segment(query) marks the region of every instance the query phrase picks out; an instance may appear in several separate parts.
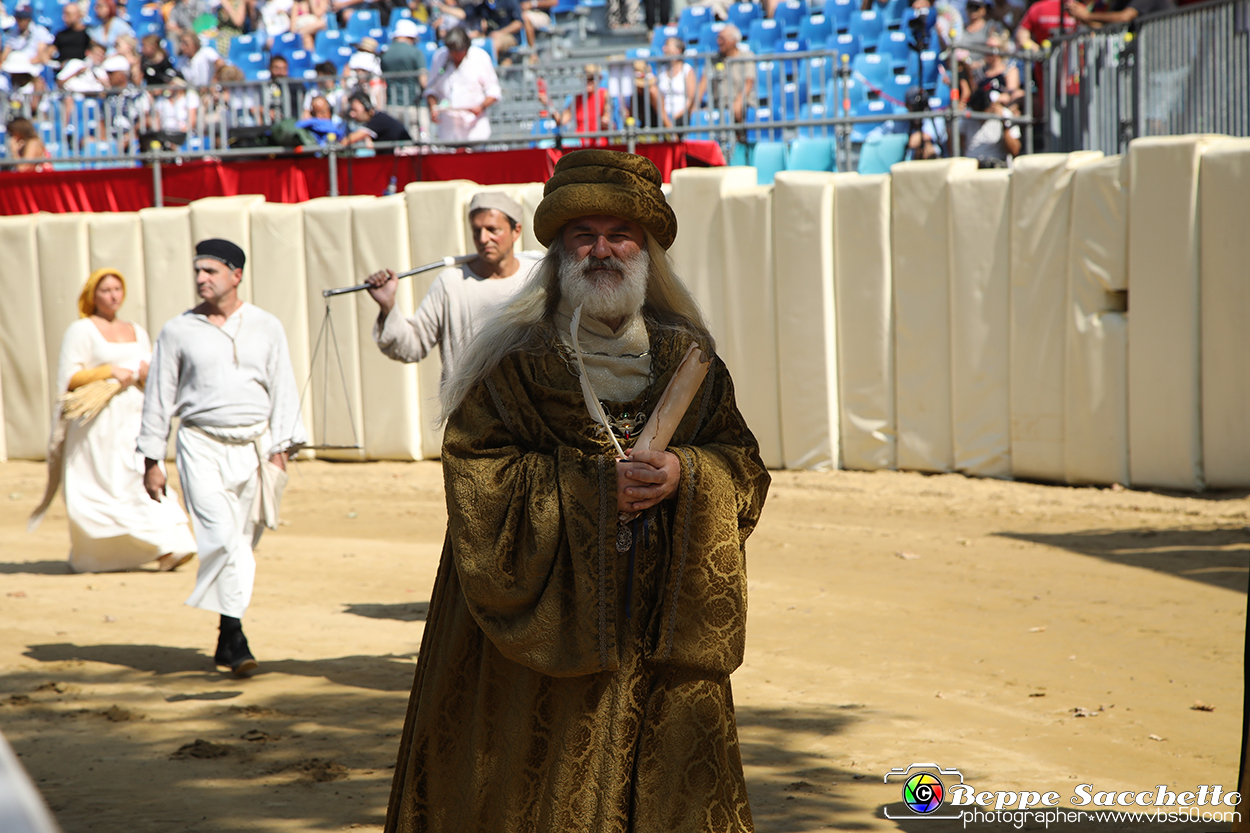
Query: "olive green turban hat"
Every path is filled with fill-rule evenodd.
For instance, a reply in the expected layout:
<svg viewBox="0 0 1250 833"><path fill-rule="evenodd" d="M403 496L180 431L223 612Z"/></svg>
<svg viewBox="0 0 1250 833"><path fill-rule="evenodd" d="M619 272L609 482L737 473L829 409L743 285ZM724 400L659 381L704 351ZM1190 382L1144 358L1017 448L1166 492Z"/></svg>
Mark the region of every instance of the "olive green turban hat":
<svg viewBox="0 0 1250 833"><path fill-rule="evenodd" d="M605 215L623 218L636 223L652 235L666 250L673 244L677 231L677 221L661 190L662 178L657 168L650 160L638 155L602 149L587 149L567 153L557 162L553 175L544 188L544 197L534 214L534 231L539 242L547 247L568 222L579 217Z"/></svg>

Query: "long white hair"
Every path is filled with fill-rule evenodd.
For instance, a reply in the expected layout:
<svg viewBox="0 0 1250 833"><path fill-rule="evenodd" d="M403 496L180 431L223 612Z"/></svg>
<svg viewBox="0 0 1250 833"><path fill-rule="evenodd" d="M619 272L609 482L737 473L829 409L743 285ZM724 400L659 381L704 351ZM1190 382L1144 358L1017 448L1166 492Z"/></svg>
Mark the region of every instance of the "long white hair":
<svg viewBox="0 0 1250 833"><path fill-rule="evenodd" d="M538 335L543 323L553 315L560 300L559 273L561 258L565 253L562 240L558 237L552 243L543 259L516 296L487 321L472 337L453 374L444 380L440 393L441 411L437 424L442 425L458 408L470 391L490 374L505 356L516 351L539 348ZM665 330L686 335L696 341L705 352L712 355L716 343L708 330L694 298L674 273L668 254L651 234L646 233L646 249L649 259L646 293L642 311L651 335Z"/></svg>

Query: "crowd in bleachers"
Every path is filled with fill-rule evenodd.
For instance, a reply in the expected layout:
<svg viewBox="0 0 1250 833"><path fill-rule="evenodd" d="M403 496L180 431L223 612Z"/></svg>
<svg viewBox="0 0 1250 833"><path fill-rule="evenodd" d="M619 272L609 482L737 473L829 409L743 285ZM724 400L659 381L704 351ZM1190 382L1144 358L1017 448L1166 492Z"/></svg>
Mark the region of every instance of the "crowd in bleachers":
<svg viewBox="0 0 1250 833"><path fill-rule="evenodd" d="M574 65L557 96L554 66L537 62L544 36L562 16L606 0L410 0L214 0L96 0L86 7L73 0L4 0L0 20L0 97L5 105L8 153L26 159L24 170L46 169L57 156L116 156L157 147L195 151L253 146L436 139L479 143L492 136L486 114L526 133L557 134L566 145L579 143L579 134L621 131L626 126L724 140L739 161L756 161L757 145L804 139L831 141L835 131L823 119L854 115L849 141L884 157L932 158L953 152L945 119L913 114L965 107L960 146L989 165L1003 164L1019 152L1028 74L1016 51L1034 49L1056 32L1077 28L1069 0L888 0L764 0L755 3L706 0L686 7L669 23L666 1L646 0L646 17L658 21L650 44L601 66ZM607 0L620 23L640 16L639 0ZM450 50L441 43L453 32L473 38L474 46ZM437 89L427 90L427 69L433 65ZM582 138L589 144L607 143L602 135Z"/></svg>

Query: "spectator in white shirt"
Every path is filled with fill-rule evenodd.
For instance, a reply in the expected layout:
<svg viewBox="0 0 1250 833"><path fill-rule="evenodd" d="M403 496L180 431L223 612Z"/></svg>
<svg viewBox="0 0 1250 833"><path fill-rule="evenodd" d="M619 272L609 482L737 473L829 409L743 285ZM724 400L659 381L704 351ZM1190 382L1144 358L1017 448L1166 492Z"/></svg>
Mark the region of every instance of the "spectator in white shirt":
<svg viewBox="0 0 1250 833"><path fill-rule="evenodd" d="M54 38L48 29L34 22L32 18L32 10L29 4L21 4L13 10L14 24L3 32L3 45L0 49L0 64L10 55L19 52L25 54L31 63L39 64L46 63L51 56Z"/></svg>
<svg viewBox="0 0 1250 833"><path fill-rule="evenodd" d="M455 142L482 142L489 139L491 130L486 111L501 98L501 89L489 54L479 48L471 46L469 36L463 28L457 28L448 33L443 46L433 56L429 72L430 82L424 93L429 106L430 120L437 124L439 140Z"/></svg>
<svg viewBox="0 0 1250 833"><path fill-rule="evenodd" d="M178 38L180 54L184 62L181 68L182 75L192 87L204 88L209 86L218 67L226 63L221 55L212 47L202 45L199 36L191 31L183 31Z"/></svg>

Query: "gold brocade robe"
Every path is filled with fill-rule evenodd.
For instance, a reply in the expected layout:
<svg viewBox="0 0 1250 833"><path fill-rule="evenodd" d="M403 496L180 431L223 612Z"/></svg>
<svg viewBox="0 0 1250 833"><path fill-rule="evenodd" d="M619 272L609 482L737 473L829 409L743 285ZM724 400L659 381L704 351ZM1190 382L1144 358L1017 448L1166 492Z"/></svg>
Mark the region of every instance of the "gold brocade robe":
<svg viewBox="0 0 1250 833"><path fill-rule="evenodd" d="M615 462L610 443L589 417L579 385L548 329L532 350L513 353L469 396L447 425L442 454L449 522L401 742L385 830L517 833L592 831L752 831L728 676L742 661L745 638L746 588L744 544L759 518L770 479L735 403L730 375L717 358L669 447L682 463L678 492L633 523L635 546L618 553ZM609 413L650 411L687 345L651 336L654 383L633 403L609 403Z"/></svg>

